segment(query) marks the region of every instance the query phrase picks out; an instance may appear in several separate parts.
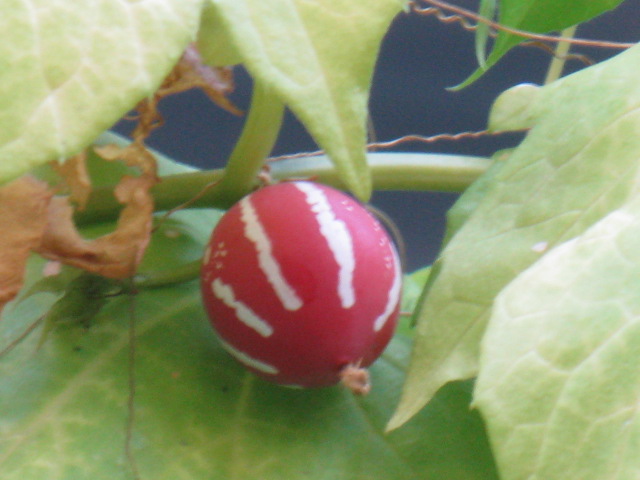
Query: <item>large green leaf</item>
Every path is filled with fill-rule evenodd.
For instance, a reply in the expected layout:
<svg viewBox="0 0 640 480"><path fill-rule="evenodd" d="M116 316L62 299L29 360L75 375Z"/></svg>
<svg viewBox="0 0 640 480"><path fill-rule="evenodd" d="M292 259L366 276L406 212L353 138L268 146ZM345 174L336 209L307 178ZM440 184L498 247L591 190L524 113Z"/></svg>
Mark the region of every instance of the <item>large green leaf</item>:
<svg viewBox="0 0 640 480"><path fill-rule="evenodd" d="M304 124L321 148L325 149L337 167L347 186L361 199L367 200L371 192L371 179L367 168L365 150L368 97L373 70L380 43L394 16L401 10L404 0L354 1L334 0L310 1L296 0L209 0L200 34L199 44L206 60L218 64L223 58L236 57L233 52L216 52L208 44L223 45L220 29L233 41L232 45L253 77L272 87L286 104Z"/></svg>
<svg viewBox="0 0 640 480"><path fill-rule="evenodd" d="M0 50L0 182L10 179L46 162L75 154L121 117L140 100L155 90L178 59L186 45L194 37L198 26L202 0L161 0L117 2L101 0L9 0L2 3Z"/></svg>
<svg viewBox="0 0 640 480"><path fill-rule="evenodd" d="M640 197L631 205L611 213L579 237L555 248L540 261L516 278L497 298L482 349L481 368L476 391L476 402L488 423L502 478L506 480L527 479L563 480L570 478L588 480L637 478L640 471L640 419L637 413L640 402L640 293Z"/></svg>
<svg viewBox="0 0 640 480"><path fill-rule="evenodd" d="M430 290L419 310L416 345L402 402L390 426L399 425L424 406L438 389L448 381L475 376L478 368L479 346L494 298L517 274L534 263L553 246L580 234L605 215L619 207L638 190L640 147L640 84L637 80L640 62L640 47L635 47L606 62L572 75L539 90L531 107L532 114L524 115L534 126L522 144L514 150L499 171L488 171L494 177L479 200L475 194L470 200L473 206L465 222L447 244L432 274Z"/></svg>
<svg viewBox="0 0 640 480"><path fill-rule="evenodd" d="M553 0L500 0L498 23L504 26L533 33L545 33L564 29L591 19L619 5L624 0L575 0L568 2ZM527 38L500 30L486 61L482 56L482 50L485 46L488 33L487 29L481 29L482 35L478 35L476 39L478 46L477 50L481 63L479 68L457 88L461 88L473 82L492 66L513 47L527 40ZM496 0L482 0L480 7L481 12L491 12L495 10L493 6Z"/></svg>
<svg viewBox="0 0 640 480"><path fill-rule="evenodd" d="M168 480L278 480L282 479L371 480L497 480L495 468L479 413L469 410L472 382L450 384L413 423L391 434L384 434L384 425L398 399L411 344L409 336L400 333L372 368L373 392L366 398L355 397L340 387L315 390L297 390L271 385L244 370L219 345L203 311L197 281L142 291L134 298L124 296L108 299L103 311L94 318L90 328L60 319L38 351L39 331L34 332L11 351L0 357L0 465L3 480L25 479L40 480L131 479L131 466L125 452L128 413L131 301L135 302L135 416L130 435L130 451L135 458L141 479ZM217 216L214 211L198 210L179 212L155 232L141 268L143 273L171 268L199 257ZM50 294L40 292L6 310L0 329L0 349L17 338L53 301ZM32 262L29 278L33 282L40 277L41 262ZM420 271L408 283L423 283L425 272ZM182 168L162 162L162 170L170 173ZM405 305L413 304L416 288L405 295Z"/></svg>

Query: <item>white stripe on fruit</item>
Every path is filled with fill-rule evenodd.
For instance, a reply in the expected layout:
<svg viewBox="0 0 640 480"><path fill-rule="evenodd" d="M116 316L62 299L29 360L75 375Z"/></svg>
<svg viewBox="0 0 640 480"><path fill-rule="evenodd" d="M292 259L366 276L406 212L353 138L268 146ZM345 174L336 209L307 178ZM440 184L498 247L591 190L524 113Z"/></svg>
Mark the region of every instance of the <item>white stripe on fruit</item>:
<svg viewBox="0 0 640 480"><path fill-rule="evenodd" d="M270 337L273 333L273 328L242 302L236 300L234 292L231 286L224 284L220 278L216 278L211 285L212 291L217 298L222 301L225 305L234 310L238 319L243 323L264 337Z"/></svg>
<svg viewBox="0 0 640 480"><path fill-rule="evenodd" d="M339 268L338 293L343 308L351 308L355 303L355 293L353 283L355 264L355 258L352 239L344 221L337 219L324 192L309 182L296 182L295 186L306 195L306 200L315 214L320 230Z"/></svg>
<svg viewBox="0 0 640 480"><path fill-rule="evenodd" d="M254 243L258 256L258 261L260 268L267 278L285 309L292 311L298 310L303 304L302 300L298 297L295 291L287 282L283 275L279 264L272 251L272 246L270 240L261 223L255 210L248 197L246 197L240 202L241 212L241 218L245 226L245 236Z"/></svg>
<svg viewBox="0 0 640 480"><path fill-rule="evenodd" d="M237 349L228 343L220 339L220 342L224 349L228 352L240 362L247 366L255 369L263 373L271 375L276 375L280 372L276 367L256 359Z"/></svg>
<svg viewBox="0 0 640 480"><path fill-rule="evenodd" d="M400 268L400 262L399 257L394 246L390 245L392 253L392 257L391 262L394 269L394 274L393 283L390 289L389 289L387 301L384 311L381 315L377 317L374 323L374 331L378 332L383 328L392 314L393 314L398 303L401 291L402 279L402 272Z"/></svg>

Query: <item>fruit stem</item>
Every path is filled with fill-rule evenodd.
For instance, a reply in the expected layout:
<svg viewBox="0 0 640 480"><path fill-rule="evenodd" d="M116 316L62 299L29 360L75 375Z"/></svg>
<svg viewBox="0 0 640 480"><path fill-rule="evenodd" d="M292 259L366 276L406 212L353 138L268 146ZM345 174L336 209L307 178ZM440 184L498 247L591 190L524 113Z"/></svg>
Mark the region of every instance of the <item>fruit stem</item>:
<svg viewBox="0 0 640 480"><path fill-rule="evenodd" d="M368 394L371 389L370 376L368 370L359 366L359 364L349 364L341 370L340 375L342 384L354 394L363 396Z"/></svg>

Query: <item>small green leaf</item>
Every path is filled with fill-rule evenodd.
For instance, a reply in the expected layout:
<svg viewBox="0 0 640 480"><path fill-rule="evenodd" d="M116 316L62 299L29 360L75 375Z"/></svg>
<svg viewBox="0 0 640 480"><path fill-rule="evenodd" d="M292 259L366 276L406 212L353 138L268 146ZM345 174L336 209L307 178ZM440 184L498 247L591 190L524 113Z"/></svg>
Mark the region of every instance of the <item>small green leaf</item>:
<svg viewBox="0 0 640 480"><path fill-rule="evenodd" d="M485 67L486 62L487 44L489 37L490 30L488 25L485 23L478 23L475 34L475 41L476 57L481 68ZM478 13L481 17L493 20L494 17L497 10L497 4L496 0L482 0L478 9Z"/></svg>
<svg viewBox="0 0 640 480"><path fill-rule="evenodd" d="M538 115L537 108L544 108L544 104L541 104L537 97L539 95L541 87L531 84L520 84L509 89L502 93L495 101L491 109L489 121L489 130L494 132L519 130L529 128L533 126Z"/></svg>
<svg viewBox="0 0 640 480"><path fill-rule="evenodd" d="M640 144L640 86L639 82L640 47L634 47L608 61L577 73L539 90L536 124L519 147L515 149L484 191L478 204L473 205L465 222L447 243L432 273L429 293L418 310L415 350L401 403L390 425L400 425L426 404L436 391L449 381L472 377L477 375L479 348L493 300L508 283L555 245L579 235L600 219L623 204L638 191Z"/></svg>
<svg viewBox="0 0 640 480"><path fill-rule="evenodd" d="M121 287L118 283L107 278L83 272L75 277L68 283L62 296L56 300L43 317L43 327L37 349L41 347L47 340L51 332L59 326L72 324L76 326L81 325L87 329L107 302L109 295L119 291Z"/></svg>
<svg viewBox="0 0 640 480"><path fill-rule="evenodd" d="M302 122L319 145L330 156L348 187L362 200L367 201L371 192L371 181L365 156L367 107L372 74L380 43L392 19L401 9L405 2L398 0L385 0L374 2L327 0L311 2L300 0L209 0L208 15L214 21L203 24L203 28L211 29L218 28L224 29L252 76L273 89ZM219 56L225 52L213 52L205 44L214 34L202 31L200 35L200 48L206 60L215 64L220 62Z"/></svg>
<svg viewBox="0 0 640 480"><path fill-rule="evenodd" d="M0 184L41 164L75 154L90 143L97 135L120 118L140 100L155 90L179 58L187 43L193 39L198 25L202 0L168 0L113 2L97 2L93 0L36 0L28 2L12 1L4 5L0 21L1 40L0 45Z"/></svg>
<svg viewBox="0 0 640 480"><path fill-rule="evenodd" d="M553 0L500 0L500 14L498 23L503 26L533 33L545 33L564 29L586 21L618 6L623 0L574 0L570 2L565 2ZM500 30L490 54L484 63L480 63L480 67L472 75L454 89L460 89L474 82L512 48L526 40L523 36L513 34ZM476 41L481 43L487 40L479 34Z"/></svg>
<svg viewBox="0 0 640 480"><path fill-rule="evenodd" d="M16 303L22 301L34 295L42 293L48 293L60 296L65 292L67 285L81 274L81 271L72 267L65 267L63 266L60 272L54 275L45 276L39 279L25 291L16 299Z"/></svg>
<svg viewBox="0 0 640 480"><path fill-rule="evenodd" d="M640 458L637 454L640 443L640 419L637 414L640 397L640 371L638 367L640 342L640 197L634 203L609 214L582 235L557 247L514 280L497 298L483 344L475 401L487 422L502 478L508 480L539 478L547 480L625 478L635 478L640 470Z"/></svg>

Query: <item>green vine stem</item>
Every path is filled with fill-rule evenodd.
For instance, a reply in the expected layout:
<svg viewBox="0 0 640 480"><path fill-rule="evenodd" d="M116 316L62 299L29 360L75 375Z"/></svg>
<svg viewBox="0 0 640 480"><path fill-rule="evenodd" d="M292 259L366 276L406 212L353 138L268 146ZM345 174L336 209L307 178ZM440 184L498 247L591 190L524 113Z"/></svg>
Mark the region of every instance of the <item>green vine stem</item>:
<svg viewBox="0 0 640 480"><path fill-rule="evenodd" d="M487 169L492 161L482 157L436 154L400 153L385 153L368 153L369 164L372 172L374 190L438 191L447 192L462 192L479 176ZM183 205L187 208L227 208L230 200L218 187L224 174L224 170L209 170L170 175L163 177L161 182L152 189L156 211L167 211ZM268 163L270 176L275 181L294 179L311 179L338 188L345 188L335 169L326 156L314 156L275 161ZM121 207L112 196L113 186L95 189L85 210L77 214L76 221L82 225L116 219ZM251 181L249 190L258 186L258 181L254 175Z"/></svg>
<svg viewBox="0 0 640 480"><path fill-rule="evenodd" d="M491 161L482 157L440 154L402 153L381 152L368 154L368 162L372 172L374 190L440 191L445 192L462 192L482 173L486 170ZM307 178L342 189L346 188L327 156L292 158L270 163L270 175L275 180L284 180L292 178Z"/></svg>
<svg viewBox="0 0 640 480"><path fill-rule="evenodd" d="M264 167L264 163L275 143L282 124L284 113L284 105L271 88L256 80L254 86L250 109L240 137L229 159L219 184L215 187L216 193L224 202L226 207L231 206L250 191L254 186L258 175Z"/></svg>
<svg viewBox="0 0 640 480"><path fill-rule="evenodd" d="M555 49L555 54L551 61L544 83L546 85L560 78L566 62L566 58L571 46L570 42L564 41L559 41ZM562 39L569 39L573 38L577 29L577 26L573 26L562 31L561 36Z"/></svg>

